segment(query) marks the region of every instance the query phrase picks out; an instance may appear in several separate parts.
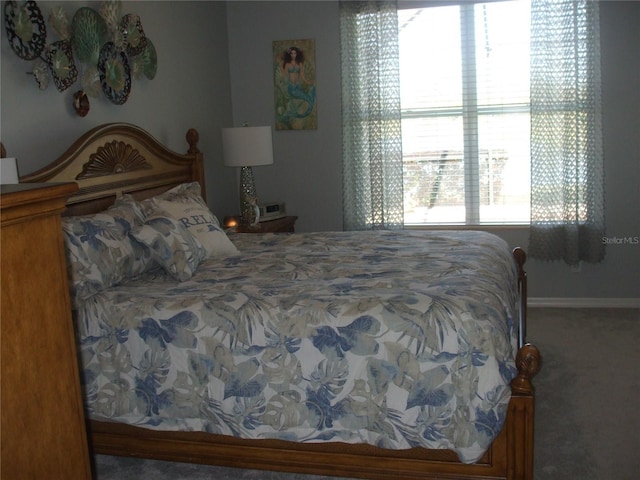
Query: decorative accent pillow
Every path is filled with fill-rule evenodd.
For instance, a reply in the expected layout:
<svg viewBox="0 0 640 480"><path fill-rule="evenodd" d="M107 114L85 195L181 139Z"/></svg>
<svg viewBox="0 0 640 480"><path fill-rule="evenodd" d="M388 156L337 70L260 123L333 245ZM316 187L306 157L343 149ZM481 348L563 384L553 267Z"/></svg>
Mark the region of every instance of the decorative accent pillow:
<svg viewBox="0 0 640 480"><path fill-rule="evenodd" d="M191 234L182 224L179 220L172 218L162 211L157 211L147 218L144 225L135 229L130 233L131 237L149 250L152 257L169 275L179 281L185 281L192 277L201 261L206 257L206 251L198 239Z"/></svg>
<svg viewBox="0 0 640 480"><path fill-rule="evenodd" d="M131 226L143 224L146 216L141 204L130 195L128 194L123 194L122 196L118 197L111 208L116 208L121 209L122 213L127 215L127 218L131 220Z"/></svg>
<svg viewBox="0 0 640 480"><path fill-rule="evenodd" d="M207 257L224 257L240 254L235 246L229 239L215 216L210 210L200 195L200 185L196 182L180 185L160 195L154 197L143 202L143 209L151 213L154 207L162 210L175 219L179 220L190 233L198 239L207 252Z"/></svg>
<svg viewBox="0 0 640 480"><path fill-rule="evenodd" d="M148 216L153 214L158 208L158 201L174 201L183 202L189 199L200 203L206 205L201 195L201 188L199 182L192 182L190 183L183 183L167 191L150 198L144 200L140 202L141 209L144 215ZM219 226L219 220L214 215L215 221Z"/></svg>
<svg viewBox="0 0 640 480"><path fill-rule="evenodd" d="M116 200L113 206L105 211L96 214L70 217L63 217L62 224L71 283L71 292L74 305L102 290L121 283L125 279L132 278L144 272L152 262L150 254L147 250L129 238L128 233L137 226L142 224L143 214L139 205L130 195L124 195Z"/></svg>

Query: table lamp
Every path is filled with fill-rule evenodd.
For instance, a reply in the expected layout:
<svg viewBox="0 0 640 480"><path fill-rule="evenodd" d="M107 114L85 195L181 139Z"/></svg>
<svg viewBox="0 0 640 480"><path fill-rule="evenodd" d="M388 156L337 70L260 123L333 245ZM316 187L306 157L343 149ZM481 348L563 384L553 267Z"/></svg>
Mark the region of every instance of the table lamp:
<svg viewBox="0 0 640 480"><path fill-rule="evenodd" d="M273 155L272 134L270 126L251 127L243 126L244 127L222 129L222 138L224 165L241 168L240 183L240 196L241 218L242 223L248 225L254 225L258 223L259 217L258 202L252 168L254 166L268 165L273 163Z"/></svg>

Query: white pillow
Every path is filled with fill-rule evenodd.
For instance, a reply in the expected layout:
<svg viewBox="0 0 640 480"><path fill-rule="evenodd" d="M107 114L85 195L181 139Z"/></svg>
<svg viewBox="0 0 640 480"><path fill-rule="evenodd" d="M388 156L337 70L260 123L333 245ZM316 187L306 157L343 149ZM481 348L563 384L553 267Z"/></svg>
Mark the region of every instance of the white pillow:
<svg viewBox="0 0 640 480"><path fill-rule="evenodd" d="M198 239L207 252L207 257L222 257L238 255L239 251L229 239L221 227L218 220L205 203L200 194L200 185L196 182L183 184L149 200L145 201L147 210L152 206L165 212L180 222L192 235Z"/></svg>
<svg viewBox="0 0 640 480"><path fill-rule="evenodd" d="M216 219L209 209L194 201L185 202L160 200L157 206L174 218L180 221L185 228L195 237L199 240L207 252L207 257L220 257L238 255L239 253L236 247L229 239L225 233L217 224Z"/></svg>

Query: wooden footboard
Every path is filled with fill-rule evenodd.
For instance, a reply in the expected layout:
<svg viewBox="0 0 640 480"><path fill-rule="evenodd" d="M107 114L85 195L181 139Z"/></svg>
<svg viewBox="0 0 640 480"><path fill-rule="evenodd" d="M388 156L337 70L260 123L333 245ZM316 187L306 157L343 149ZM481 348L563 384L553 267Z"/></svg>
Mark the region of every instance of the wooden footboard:
<svg viewBox="0 0 640 480"><path fill-rule="evenodd" d="M195 432L162 432L119 424L92 421L90 431L94 453L196 463L212 464L233 467L373 479L490 479L533 480L533 434L534 400L531 378L535 373L539 359L537 348L526 344L519 352L520 366L525 367L512 384L513 392L504 428L485 455L476 464L461 464L455 453L448 450L430 450L419 448L401 451L387 450L369 446L337 443L329 444L301 444L272 440L243 440L231 437Z"/></svg>
<svg viewBox="0 0 640 480"><path fill-rule="evenodd" d="M197 432L162 432L120 424L94 421L90 422L90 436L94 453L226 466L233 467L373 479L486 479L533 480L534 410L534 390L532 379L538 371L541 359L537 348L525 342L526 316L526 274L523 267L526 256L521 248L513 250L519 271L520 311L520 345L516 358L518 376L511 382L512 394L504 428L483 457L476 464L461 464L454 452L447 450L431 450L420 448L398 451L382 449L366 445L355 445L339 443L325 444L299 444L275 440L244 440L231 437Z"/></svg>

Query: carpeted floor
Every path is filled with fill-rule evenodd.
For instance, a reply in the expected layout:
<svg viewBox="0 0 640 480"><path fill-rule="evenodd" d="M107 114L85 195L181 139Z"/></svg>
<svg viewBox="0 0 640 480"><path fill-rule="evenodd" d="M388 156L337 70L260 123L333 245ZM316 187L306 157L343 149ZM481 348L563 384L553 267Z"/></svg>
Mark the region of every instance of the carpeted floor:
<svg viewBox="0 0 640 480"><path fill-rule="evenodd" d="M543 368L535 381L537 392L535 458L535 480L587 479L600 480L631 480L640 478L640 365L640 309L530 309L529 336L530 342L538 344L544 358Z"/></svg>
<svg viewBox="0 0 640 480"><path fill-rule="evenodd" d="M634 480L640 477L640 369L640 309L554 309L538 308L529 310L528 340L537 345L543 356L542 369L534 381L537 391L535 457L535 480ZM326 477L226 468L104 456L96 456L96 480L222 480L226 479L295 480L318 480Z"/></svg>

